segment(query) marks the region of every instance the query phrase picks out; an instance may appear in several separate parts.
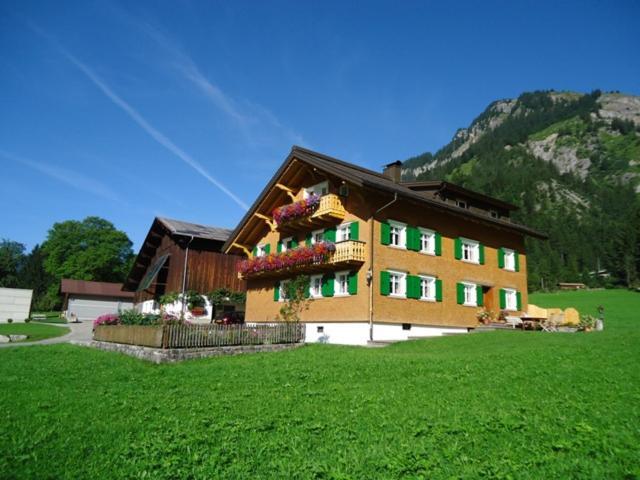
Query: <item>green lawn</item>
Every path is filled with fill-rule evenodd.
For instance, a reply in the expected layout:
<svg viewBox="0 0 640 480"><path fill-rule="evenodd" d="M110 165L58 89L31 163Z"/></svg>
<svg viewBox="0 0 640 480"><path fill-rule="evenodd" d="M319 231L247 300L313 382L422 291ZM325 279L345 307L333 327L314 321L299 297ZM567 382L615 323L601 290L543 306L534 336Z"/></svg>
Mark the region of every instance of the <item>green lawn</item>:
<svg viewBox="0 0 640 480"><path fill-rule="evenodd" d="M12 334L19 335L28 335L28 338L24 341L34 341L61 336L69 332L69 328L40 324L36 324L32 323L23 323L1 324L0 327L0 335L8 335Z"/></svg>
<svg viewBox="0 0 640 480"><path fill-rule="evenodd" d="M31 312L32 321L36 322L57 323L67 323L66 318L61 318L61 312L57 311L49 311L45 312ZM40 316L43 315L47 318L42 320L38 319L33 319L34 316Z"/></svg>
<svg viewBox="0 0 640 480"><path fill-rule="evenodd" d="M316 345L285 352L210 359L158 366L116 354L63 345L0 350L0 478L390 478L640 478L640 295L622 290L535 295L531 301L543 306L575 306L587 314L600 304L606 306L606 331L581 334L505 331L400 343L381 349Z"/></svg>

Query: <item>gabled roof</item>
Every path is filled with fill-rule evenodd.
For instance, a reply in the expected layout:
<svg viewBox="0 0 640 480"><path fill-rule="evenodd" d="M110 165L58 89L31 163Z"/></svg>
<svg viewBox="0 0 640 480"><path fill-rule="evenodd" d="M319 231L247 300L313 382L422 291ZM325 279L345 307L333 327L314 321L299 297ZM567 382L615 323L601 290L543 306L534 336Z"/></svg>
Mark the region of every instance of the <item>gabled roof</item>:
<svg viewBox="0 0 640 480"><path fill-rule="evenodd" d="M517 206L499 199L471 190L450 182L437 180L431 181L401 182L402 185L416 191L439 191L444 192L448 191L460 194L469 198L473 198L486 204L513 211L518 210Z"/></svg>
<svg viewBox="0 0 640 480"><path fill-rule="evenodd" d="M261 204L277 184L279 179L290 165L294 159L300 161L327 173L335 176L355 186L369 188L397 196L402 199L409 200L426 205L432 208L442 210L454 215L470 218L494 226L538 238L547 239L546 235L530 228L522 225L463 209L429 197L402 184L393 181L381 173L298 146L293 146L289 154L283 163L262 191L254 203L241 220L224 245L222 250L227 253L237 237L246 224L258 210Z"/></svg>
<svg viewBox="0 0 640 480"><path fill-rule="evenodd" d="M223 242L227 240L232 232L231 229L209 226L161 217L156 217L156 220L163 224L172 234L204 239L223 241Z"/></svg>
<svg viewBox="0 0 640 480"><path fill-rule="evenodd" d="M62 279L60 289L61 293L66 294L78 294L95 296L110 297L133 298L134 294L131 292L122 291L123 284L119 283L102 282L67 279Z"/></svg>

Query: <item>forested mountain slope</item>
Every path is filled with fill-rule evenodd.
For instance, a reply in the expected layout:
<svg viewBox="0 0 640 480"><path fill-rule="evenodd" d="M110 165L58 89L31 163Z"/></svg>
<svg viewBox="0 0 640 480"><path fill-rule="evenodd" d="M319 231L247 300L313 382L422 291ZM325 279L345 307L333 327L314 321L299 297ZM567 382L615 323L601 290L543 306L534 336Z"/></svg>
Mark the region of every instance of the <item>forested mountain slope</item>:
<svg viewBox="0 0 640 480"><path fill-rule="evenodd" d="M560 281L580 281L593 285L612 283L629 285L637 283L640 265L640 97L596 91L589 94L547 91L521 94L518 98L494 102L466 128L458 130L451 142L434 154L426 153L404 161L403 176L405 180L444 179L516 204L521 209L513 215L515 220L549 233L550 241L528 240L530 288L552 287Z"/></svg>

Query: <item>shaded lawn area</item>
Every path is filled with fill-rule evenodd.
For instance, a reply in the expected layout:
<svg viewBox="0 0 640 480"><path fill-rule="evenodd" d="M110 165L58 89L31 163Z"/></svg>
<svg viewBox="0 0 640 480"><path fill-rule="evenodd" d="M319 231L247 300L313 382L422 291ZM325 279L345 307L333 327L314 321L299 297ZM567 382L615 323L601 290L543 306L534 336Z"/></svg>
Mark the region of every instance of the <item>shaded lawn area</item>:
<svg viewBox="0 0 640 480"><path fill-rule="evenodd" d="M43 340L48 338L52 338L67 334L70 331L69 328L50 325L38 324L30 323L22 323L0 324L0 335L26 335L29 337L25 341L29 342L34 341Z"/></svg>
<svg viewBox="0 0 640 480"><path fill-rule="evenodd" d="M637 478L640 474L640 358L640 295L623 291L534 295L531 301L542 306L576 306L585 314L604 303L607 315L605 331L582 334L505 331L406 342L379 349L315 345L285 352L199 360L173 365L152 365L125 356L66 345L0 350L0 452L0 477L18 478L576 478Z"/></svg>
<svg viewBox="0 0 640 480"><path fill-rule="evenodd" d="M61 318L61 312L57 311L49 311L45 312L31 312L32 322L56 323L62 323L66 324L67 322L66 318ZM32 318L36 316L44 316L44 319L38 319Z"/></svg>

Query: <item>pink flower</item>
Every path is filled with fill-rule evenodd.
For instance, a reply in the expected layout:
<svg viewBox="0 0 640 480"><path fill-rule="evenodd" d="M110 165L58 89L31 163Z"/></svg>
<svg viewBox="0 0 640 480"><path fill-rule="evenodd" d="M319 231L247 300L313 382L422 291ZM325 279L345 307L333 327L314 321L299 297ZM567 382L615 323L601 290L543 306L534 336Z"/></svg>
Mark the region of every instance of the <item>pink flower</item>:
<svg viewBox="0 0 640 480"><path fill-rule="evenodd" d="M277 208L272 213L273 217L276 223L281 224L302 217L312 214L318 207L320 200L320 196L312 193L308 198Z"/></svg>

